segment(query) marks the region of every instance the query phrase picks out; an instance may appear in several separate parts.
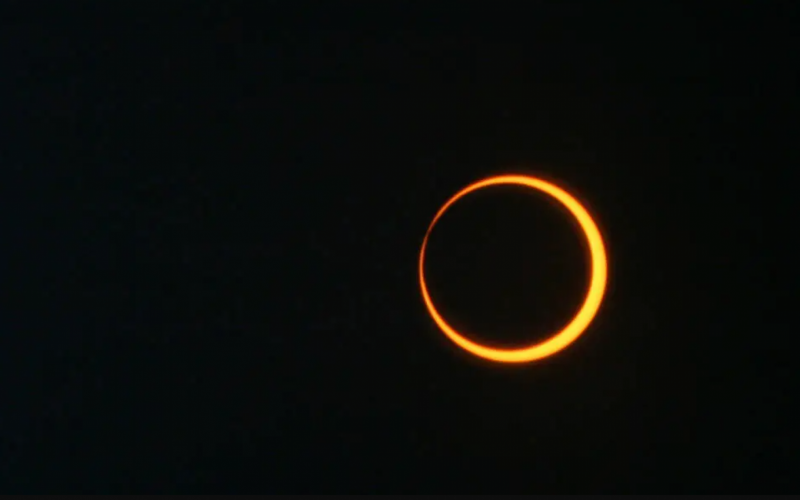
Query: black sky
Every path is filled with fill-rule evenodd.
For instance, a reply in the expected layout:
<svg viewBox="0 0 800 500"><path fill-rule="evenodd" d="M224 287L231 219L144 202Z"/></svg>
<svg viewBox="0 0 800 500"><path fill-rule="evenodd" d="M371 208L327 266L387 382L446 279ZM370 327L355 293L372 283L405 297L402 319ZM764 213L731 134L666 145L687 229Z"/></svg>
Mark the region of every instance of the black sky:
<svg viewBox="0 0 800 500"><path fill-rule="evenodd" d="M4 300L0 306L0 489L9 492L448 492L452 493L639 492L791 492L797 489L795 322L791 320L795 266L783 258L794 238L791 185L798 105L790 3L698 6L691 2L574 3L552 2L74 2L44 7L9 1L0 10L2 211ZM433 214L457 190L480 178L508 171L538 174L566 186L591 208L606 238L610 261L609 290L596 321L577 342L555 357L522 367L482 362L451 345L426 315L415 274L419 247ZM573 313L586 282L585 248L567 215L542 196L498 189L463 200L443 219L430 244L431 282L447 313L486 342L513 344L544 337Z"/></svg>

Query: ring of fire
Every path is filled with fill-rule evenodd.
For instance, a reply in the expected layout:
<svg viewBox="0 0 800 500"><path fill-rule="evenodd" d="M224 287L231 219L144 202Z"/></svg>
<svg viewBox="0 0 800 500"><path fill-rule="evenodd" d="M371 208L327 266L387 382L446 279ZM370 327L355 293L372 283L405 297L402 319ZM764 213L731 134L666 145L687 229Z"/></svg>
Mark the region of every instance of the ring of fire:
<svg viewBox="0 0 800 500"><path fill-rule="evenodd" d="M607 279L607 261L605 248L601 234L595 222L588 212L574 197L558 186L534 177L519 175L502 175L487 178L476 182L464 188L448 200L436 214L429 226L422 243L419 259L419 279L423 300L430 314L438 326L449 339L462 348L475 355L493 361L509 363L529 362L549 356L565 348L579 337L592 321L598 310L604 295ZM481 188L504 184L520 185L544 192L559 201L577 220L588 242L591 261L591 277L582 307L565 327L544 341L528 346L516 349L497 349L473 342L450 326L438 312L431 299L425 282L424 271L425 252L429 236L435 225L447 209L464 196Z"/></svg>

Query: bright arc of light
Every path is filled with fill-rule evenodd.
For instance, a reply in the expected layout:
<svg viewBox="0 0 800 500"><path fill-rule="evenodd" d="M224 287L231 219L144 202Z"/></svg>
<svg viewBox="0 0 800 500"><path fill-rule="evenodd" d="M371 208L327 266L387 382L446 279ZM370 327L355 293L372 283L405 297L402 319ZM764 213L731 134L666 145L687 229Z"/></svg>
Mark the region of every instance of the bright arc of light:
<svg viewBox="0 0 800 500"><path fill-rule="evenodd" d="M535 177L520 175L501 175L487 178L476 182L464 188L448 200L436 214L429 226L422 243L419 259L419 280L423 299L430 314L438 326L448 338L465 350L477 356L494 361L508 363L519 363L537 360L559 352L578 338L590 324L599 309L605 291L607 279L607 258L602 236L595 222L588 212L574 197L558 186ZM425 252L429 236L434 226L448 208L461 198L470 193L482 188L505 184L520 185L541 191L553 197L566 207L577 220L588 242L591 259L591 278L582 307L565 327L544 341L526 347L511 349L501 349L484 346L470 340L450 326L438 312L430 297L424 277L424 266Z"/></svg>

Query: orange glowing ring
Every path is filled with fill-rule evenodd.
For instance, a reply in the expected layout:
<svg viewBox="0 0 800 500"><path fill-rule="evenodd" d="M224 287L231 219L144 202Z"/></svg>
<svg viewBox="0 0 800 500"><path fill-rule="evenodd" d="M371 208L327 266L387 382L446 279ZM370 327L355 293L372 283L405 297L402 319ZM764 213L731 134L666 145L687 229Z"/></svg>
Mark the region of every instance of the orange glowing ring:
<svg viewBox="0 0 800 500"><path fill-rule="evenodd" d="M474 183L466 187L453 196L438 212L428 228L422 243L419 260L419 279L423 298L429 312L436 323L446 336L460 347L473 354L493 361L509 363L527 362L547 357L565 348L579 337L592 321L598 310L604 294L607 280L607 262L606 253L602 237L596 223L584 207L571 195L562 189L548 182L533 177L520 175L503 175L488 178ZM458 200L469 193L485 187L505 184L520 185L539 190L553 197L566 207L579 223L587 239L591 258L591 278L582 307L563 329L546 340L536 344L516 349L500 349L484 346L469 340L449 325L436 310L428 292L424 276L424 265L425 251L429 236L436 223L447 209Z"/></svg>

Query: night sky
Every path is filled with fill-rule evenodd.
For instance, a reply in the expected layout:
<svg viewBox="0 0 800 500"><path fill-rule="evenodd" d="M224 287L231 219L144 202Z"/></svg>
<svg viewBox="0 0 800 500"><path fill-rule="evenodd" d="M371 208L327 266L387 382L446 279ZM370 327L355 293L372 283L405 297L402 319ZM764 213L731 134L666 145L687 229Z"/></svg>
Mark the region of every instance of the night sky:
<svg viewBox="0 0 800 500"><path fill-rule="evenodd" d="M0 310L0 492L217 493L675 493L798 492L796 319L796 265L790 262L797 223L790 188L797 140L796 11L789 2L751 5L681 2L189 2L74 2L52 3L6 2L0 10L0 204L2 297ZM575 343L551 358L524 365L503 365L476 358L451 343L437 328L423 305L417 275L418 252L429 223L441 205L470 182L501 173L535 174L567 188L591 210L605 238L609 259L608 293L594 322ZM478 191L454 205L432 233L427 263L431 291L446 317L484 343L514 347L545 339L577 312L590 272L583 236L565 210L542 194L507 186Z"/></svg>

